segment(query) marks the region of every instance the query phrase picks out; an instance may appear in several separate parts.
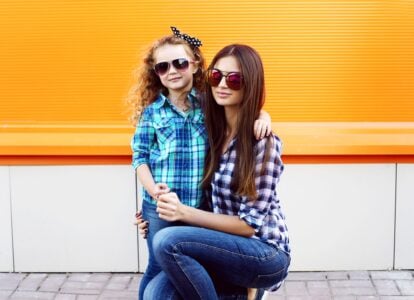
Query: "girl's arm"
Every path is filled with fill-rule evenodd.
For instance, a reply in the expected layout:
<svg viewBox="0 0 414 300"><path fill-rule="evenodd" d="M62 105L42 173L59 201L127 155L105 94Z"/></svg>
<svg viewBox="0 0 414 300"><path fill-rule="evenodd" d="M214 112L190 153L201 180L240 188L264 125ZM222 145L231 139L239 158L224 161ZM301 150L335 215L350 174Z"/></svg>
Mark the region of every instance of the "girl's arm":
<svg viewBox="0 0 414 300"><path fill-rule="evenodd" d="M169 190L168 186L164 183L155 183L151 172L147 164L143 164L139 166L138 166L136 172L137 170L137 178L141 184L142 184L146 191L150 194L152 198L157 199L159 195L169 192Z"/></svg>
<svg viewBox="0 0 414 300"><path fill-rule="evenodd" d="M159 214L160 218L169 221L181 221L193 225L238 235L247 237L251 237L255 232L253 228L237 216L233 216L221 214L217 214L210 212L187 206L181 203L178 197L175 193L167 193L160 196L157 203L157 211Z"/></svg>
<svg viewBox="0 0 414 300"><path fill-rule="evenodd" d="M156 199L161 193L165 193L169 191L168 186L164 183L155 183L149 165L149 161L150 149L156 138L156 133L154 127L153 127L151 110L147 109L144 110L132 140L131 145L133 152L133 165L136 169L137 174L137 178L141 183L145 189L151 196L151 197Z"/></svg>

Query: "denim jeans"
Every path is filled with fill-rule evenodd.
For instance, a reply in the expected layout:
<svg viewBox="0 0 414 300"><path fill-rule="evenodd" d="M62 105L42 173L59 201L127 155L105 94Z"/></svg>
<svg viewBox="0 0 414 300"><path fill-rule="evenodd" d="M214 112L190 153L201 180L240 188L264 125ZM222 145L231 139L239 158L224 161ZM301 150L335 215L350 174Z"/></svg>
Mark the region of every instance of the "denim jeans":
<svg viewBox="0 0 414 300"><path fill-rule="evenodd" d="M156 205L150 203L146 201L143 201L142 209L143 219L149 222L148 226L147 241L148 250L149 258L147 267L145 272L141 280L138 293L139 299L143 299L143 294L146 287L149 282L161 271L161 268L155 259L153 249L153 239L155 234L163 228L176 225L182 225L182 223L176 222L170 222L160 219L156 210Z"/></svg>
<svg viewBox="0 0 414 300"><path fill-rule="evenodd" d="M144 294L144 299L223 299L222 294L231 293L231 288L242 289L242 293L246 294L246 287L252 287L261 289L271 287L285 278L290 261L290 256L275 247L253 238L248 238L207 229L189 226L178 226L163 229L156 234L153 240L153 248L154 254L163 271L149 283ZM225 291L226 287L230 291Z"/></svg>

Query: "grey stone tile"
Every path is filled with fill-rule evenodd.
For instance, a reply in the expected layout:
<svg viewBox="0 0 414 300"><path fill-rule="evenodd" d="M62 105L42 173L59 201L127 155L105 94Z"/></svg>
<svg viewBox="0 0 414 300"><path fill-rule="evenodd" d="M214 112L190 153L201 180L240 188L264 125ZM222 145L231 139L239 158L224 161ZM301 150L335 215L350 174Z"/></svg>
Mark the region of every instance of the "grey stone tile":
<svg viewBox="0 0 414 300"><path fill-rule="evenodd" d="M65 274L51 274L42 282L38 290L41 291L58 292L60 288L63 284L67 278Z"/></svg>
<svg viewBox="0 0 414 300"><path fill-rule="evenodd" d="M330 293L330 288L327 281L308 281L307 284L307 288L310 295L315 296L328 296L332 293Z"/></svg>
<svg viewBox="0 0 414 300"><path fill-rule="evenodd" d="M129 275L116 274L112 276L110 280L111 283L126 283L126 284L130 282L133 278L133 276Z"/></svg>
<svg viewBox="0 0 414 300"><path fill-rule="evenodd" d="M72 294L64 294L60 293L62 294L58 294L54 300L76 300L76 295Z"/></svg>
<svg viewBox="0 0 414 300"><path fill-rule="evenodd" d="M376 295L376 290L372 287L332 287L331 290L333 295L338 296L342 295L343 296L365 296Z"/></svg>
<svg viewBox="0 0 414 300"><path fill-rule="evenodd" d="M95 300L99 299L99 295L78 295L76 299L77 300Z"/></svg>
<svg viewBox="0 0 414 300"><path fill-rule="evenodd" d="M122 299L132 299L136 300L137 298L137 294L136 292L126 291L110 291L106 290L100 295L99 299L101 300L105 299L109 300L109 299L113 300L117 299L121 300Z"/></svg>
<svg viewBox="0 0 414 300"><path fill-rule="evenodd" d="M286 280L287 281L294 281L313 280L325 280L327 277L327 273L325 272L290 272L287 277Z"/></svg>
<svg viewBox="0 0 414 300"><path fill-rule="evenodd" d="M380 299L383 300L414 300L414 296L381 296Z"/></svg>
<svg viewBox="0 0 414 300"><path fill-rule="evenodd" d="M373 280L373 283L379 295L384 295L388 296L393 295L400 295L400 293L394 280Z"/></svg>
<svg viewBox="0 0 414 300"><path fill-rule="evenodd" d="M265 299L266 300L285 300L285 297L280 295L269 294Z"/></svg>
<svg viewBox="0 0 414 300"><path fill-rule="evenodd" d="M0 299L8 299L10 295L15 291L13 290L0 290Z"/></svg>
<svg viewBox="0 0 414 300"><path fill-rule="evenodd" d="M350 279L353 280L369 280L370 278L370 273L367 271L349 271L348 274Z"/></svg>
<svg viewBox="0 0 414 300"><path fill-rule="evenodd" d="M339 272L333 271L335 272L327 272L327 278L330 280L345 280L349 279L349 277L348 272L342 271L337 271Z"/></svg>
<svg viewBox="0 0 414 300"><path fill-rule="evenodd" d="M108 283L105 287L105 290L126 290L128 285L126 284L128 283L115 283L117 282L113 283L112 282Z"/></svg>
<svg viewBox="0 0 414 300"><path fill-rule="evenodd" d="M305 282L297 281L287 281L283 284L285 285L285 291L287 296L308 296L309 294L307 290Z"/></svg>
<svg viewBox="0 0 414 300"><path fill-rule="evenodd" d="M413 279L412 273L408 271L372 271L370 272L372 279L379 279L402 280L409 280Z"/></svg>
<svg viewBox="0 0 414 300"><path fill-rule="evenodd" d="M332 287L346 287L353 288L364 287L373 288L372 282L369 280L331 280L329 282Z"/></svg>
<svg viewBox="0 0 414 300"><path fill-rule="evenodd" d="M409 296L414 295L414 280L396 280L396 283L402 295Z"/></svg>
<svg viewBox="0 0 414 300"><path fill-rule="evenodd" d="M97 282L106 282L111 279L112 275L108 273L95 273L97 274L93 274L89 277L88 281Z"/></svg>
<svg viewBox="0 0 414 300"><path fill-rule="evenodd" d="M43 292L23 291L16 291L15 294L14 292L10 298L11 299L22 300L27 299L34 300L32 299L46 300L50 300L54 299L56 295L55 293Z"/></svg>
<svg viewBox="0 0 414 300"><path fill-rule="evenodd" d="M68 280L71 281L76 281L85 282L89 281L90 278L92 274L88 273L71 273L73 274L68 274Z"/></svg>

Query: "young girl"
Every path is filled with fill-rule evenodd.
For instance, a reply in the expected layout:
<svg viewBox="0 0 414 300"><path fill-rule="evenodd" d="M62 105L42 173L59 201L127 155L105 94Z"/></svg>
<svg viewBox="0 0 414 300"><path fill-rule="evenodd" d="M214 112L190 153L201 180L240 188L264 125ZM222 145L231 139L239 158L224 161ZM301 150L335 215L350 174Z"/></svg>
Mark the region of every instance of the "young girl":
<svg viewBox="0 0 414 300"><path fill-rule="evenodd" d="M157 203L157 210L161 219L172 222L181 222L195 226L177 226L163 229L156 234L153 241L154 253L163 271L149 283L144 294L144 299L217 299L223 295L223 289L242 287L246 296L246 288L277 289L286 276L290 260L290 249L285 219L276 192L276 185L283 170L283 164L281 160L281 142L274 134L257 142L253 137L253 123L258 116L264 102L264 73L261 60L257 52L249 46L236 44L225 47L214 58L209 69L208 78L210 86L206 95L206 124L210 148L207 157L203 185L207 192L211 202L213 212L204 211L184 204L176 193L167 193L160 196Z"/></svg>
<svg viewBox="0 0 414 300"><path fill-rule="evenodd" d="M164 227L178 224L160 219L156 210L156 201L161 194L171 191L175 192L180 198L183 204L196 208L201 206L202 194L200 183L203 177L204 163L207 146L207 137L204 122L204 116L199 99L199 94L203 92L204 80L204 59L199 49L202 43L198 39L179 32L176 28L172 27L173 35L162 38L153 44L145 57L137 85L133 87L129 102L134 106L134 119L139 122L131 142L133 153L133 166L136 170L138 179L144 188L143 197L142 216L137 212L137 219L143 218L148 229L147 240L149 255L148 266L140 284L139 297L141 299L147 283L162 270L155 260L152 248L152 242L154 234ZM270 119L268 123L258 122L256 126L257 136L262 136L270 127Z"/></svg>

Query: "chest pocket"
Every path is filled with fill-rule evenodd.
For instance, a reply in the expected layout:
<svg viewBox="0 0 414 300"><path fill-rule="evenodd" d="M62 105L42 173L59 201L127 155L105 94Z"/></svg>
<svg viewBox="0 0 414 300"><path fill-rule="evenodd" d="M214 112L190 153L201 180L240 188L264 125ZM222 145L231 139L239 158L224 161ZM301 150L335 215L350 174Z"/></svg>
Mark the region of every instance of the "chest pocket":
<svg viewBox="0 0 414 300"><path fill-rule="evenodd" d="M165 148L175 140L175 126L174 126L168 122L163 122L159 123L153 124L156 131L156 134L158 142L160 149Z"/></svg>

